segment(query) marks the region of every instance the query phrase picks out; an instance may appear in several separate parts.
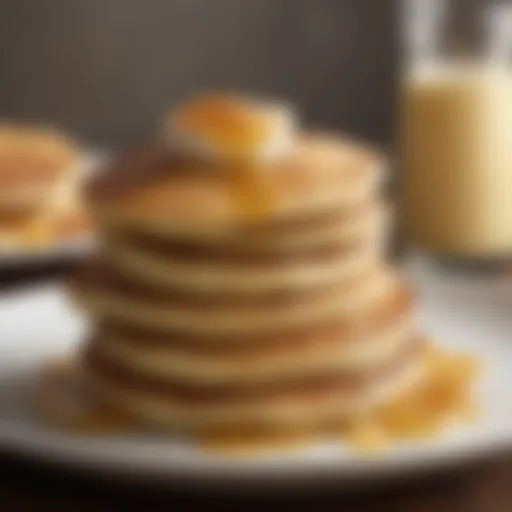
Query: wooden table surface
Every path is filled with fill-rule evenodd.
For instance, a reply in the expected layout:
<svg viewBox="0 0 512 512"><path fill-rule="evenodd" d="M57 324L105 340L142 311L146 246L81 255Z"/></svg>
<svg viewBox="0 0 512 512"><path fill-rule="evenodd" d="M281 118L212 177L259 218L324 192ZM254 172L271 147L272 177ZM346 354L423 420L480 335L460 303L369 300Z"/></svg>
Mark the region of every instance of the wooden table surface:
<svg viewBox="0 0 512 512"><path fill-rule="evenodd" d="M258 493L240 490L227 495L211 490L207 493L200 493L195 489L176 488L169 484L163 485L121 481L107 475L79 474L68 468L52 466L41 461L25 460L11 453L0 452L0 467L2 471L0 482L0 511L119 511L129 510L154 511L172 509L180 511L194 507L221 510L244 510L291 507L303 510L325 511L365 512L512 512L512 450L472 462L463 467L447 469L440 473L413 479L381 483L350 491L338 489L334 486L320 490L292 490L281 494L259 491ZM72 263L62 261L35 269L4 272L0 272L0 289L28 286L38 281L58 277L74 268Z"/></svg>

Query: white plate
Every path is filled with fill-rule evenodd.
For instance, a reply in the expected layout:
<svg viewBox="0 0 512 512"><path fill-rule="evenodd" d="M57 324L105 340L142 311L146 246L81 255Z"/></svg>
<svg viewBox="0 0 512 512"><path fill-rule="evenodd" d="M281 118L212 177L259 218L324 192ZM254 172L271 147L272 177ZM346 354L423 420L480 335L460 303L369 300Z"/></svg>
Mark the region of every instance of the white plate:
<svg viewBox="0 0 512 512"><path fill-rule="evenodd" d="M224 456L204 452L182 439L130 436L115 438L90 438L75 436L46 428L31 415L23 394L34 370L42 359L74 347L83 335L84 326L78 316L70 309L58 286L41 287L21 294L11 294L0 299L0 443L13 450L56 461L65 462L83 468L109 470L149 477L164 477L193 480L197 483L213 482L223 484L243 481L247 483L269 482L279 485L306 479L310 482L335 478L340 484L400 473L408 474L462 461L498 448L512 447L512 316L512 281L474 277L470 279L433 273L417 261L409 269L420 289L423 327L435 338L452 345L472 350L482 357L486 365L486 373L479 390L485 413L479 423L468 427L455 427L443 437L423 443L404 444L383 454L356 456L344 448L341 443L324 442L300 451L262 454L254 457Z"/></svg>

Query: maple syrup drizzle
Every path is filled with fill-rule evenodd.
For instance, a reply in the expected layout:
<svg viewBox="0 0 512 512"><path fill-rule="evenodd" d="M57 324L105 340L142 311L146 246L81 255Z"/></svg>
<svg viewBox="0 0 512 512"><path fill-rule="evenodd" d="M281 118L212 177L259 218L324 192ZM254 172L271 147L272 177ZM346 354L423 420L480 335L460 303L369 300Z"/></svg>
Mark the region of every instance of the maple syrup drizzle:
<svg viewBox="0 0 512 512"><path fill-rule="evenodd" d="M265 171L260 170L258 164L254 163L232 163L225 166L227 180L228 192L234 207L236 213L242 222L252 225L256 223L265 221L270 213L274 202L273 188L268 175L265 175Z"/></svg>
<svg viewBox="0 0 512 512"><path fill-rule="evenodd" d="M431 353L425 355L426 375L420 384L402 396L397 397L370 416L354 424L346 431L342 432L341 436L355 451L366 452L379 451L404 440L428 439L442 434L443 430L452 422L472 422L478 419L479 413L472 395L472 384L478 372L478 362L469 356L458 354L448 354L444 352L430 349Z"/></svg>

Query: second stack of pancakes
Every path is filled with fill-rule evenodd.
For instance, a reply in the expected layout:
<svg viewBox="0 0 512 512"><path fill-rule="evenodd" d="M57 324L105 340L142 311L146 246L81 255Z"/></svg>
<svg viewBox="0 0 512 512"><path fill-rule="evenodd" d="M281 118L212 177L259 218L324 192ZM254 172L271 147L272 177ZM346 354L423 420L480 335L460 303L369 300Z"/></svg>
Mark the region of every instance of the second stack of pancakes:
<svg viewBox="0 0 512 512"><path fill-rule="evenodd" d="M102 399L138 418L143 423L186 432L237 427L290 428L342 422L374 409L415 384L422 374L410 292L384 261L385 234L388 223L387 207L377 198L384 162L368 148L337 136L311 133L297 133L286 154L246 167L219 159L197 158L157 141L124 153L95 178L88 190L88 201L103 238L102 254L74 280L73 296L92 319L93 330L81 361L85 377Z"/></svg>
<svg viewBox="0 0 512 512"><path fill-rule="evenodd" d="M0 122L0 251L28 251L44 248L83 236L89 232L88 221L80 203L79 186L84 170L84 153L78 142L63 133L45 126L24 122Z"/></svg>

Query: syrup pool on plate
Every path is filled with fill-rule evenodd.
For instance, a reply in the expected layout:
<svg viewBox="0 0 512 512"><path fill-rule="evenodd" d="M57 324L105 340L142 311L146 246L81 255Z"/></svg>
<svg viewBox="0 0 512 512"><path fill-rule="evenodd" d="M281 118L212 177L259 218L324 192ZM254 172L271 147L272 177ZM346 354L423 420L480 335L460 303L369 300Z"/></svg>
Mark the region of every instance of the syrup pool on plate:
<svg viewBox="0 0 512 512"><path fill-rule="evenodd" d="M473 385L480 370L479 361L474 357L461 353L452 353L433 346L427 346L423 356L424 374L419 383L404 395L398 396L378 410L375 414L354 423L349 430L342 433L342 438L357 450L366 451L380 450L403 440L432 438L441 435L446 427L453 422L469 422L478 419L478 408L473 396Z"/></svg>
<svg viewBox="0 0 512 512"><path fill-rule="evenodd" d="M299 449L321 437L327 439L337 438L354 451L364 453L374 453L388 450L398 443L408 440L421 440L441 436L445 428L452 422L468 423L478 419L479 413L473 397L473 385L480 371L479 361L475 357L462 353L452 353L436 347L430 346L425 348L423 357L424 373L418 384L405 394L398 396L375 412L336 427L329 426L319 430L294 429L287 432L258 431L253 429L229 430L208 433L201 439L201 443L205 448L213 450L243 453L247 451L273 449Z"/></svg>

